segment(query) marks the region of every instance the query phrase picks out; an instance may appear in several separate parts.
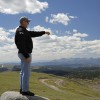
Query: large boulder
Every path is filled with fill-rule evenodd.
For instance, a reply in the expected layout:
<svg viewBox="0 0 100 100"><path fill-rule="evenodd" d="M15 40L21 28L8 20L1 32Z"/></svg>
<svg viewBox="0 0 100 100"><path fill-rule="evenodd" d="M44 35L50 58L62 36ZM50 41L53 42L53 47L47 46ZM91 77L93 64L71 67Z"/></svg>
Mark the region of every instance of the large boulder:
<svg viewBox="0 0 100 100"><path fill-rule="evenodd" d="M38 96L37 95L35 96L24 96L19 93L19 92L12 91L8 91L4 93L3 93L0 98L0 100L50 100L44 97Z"/></svg>

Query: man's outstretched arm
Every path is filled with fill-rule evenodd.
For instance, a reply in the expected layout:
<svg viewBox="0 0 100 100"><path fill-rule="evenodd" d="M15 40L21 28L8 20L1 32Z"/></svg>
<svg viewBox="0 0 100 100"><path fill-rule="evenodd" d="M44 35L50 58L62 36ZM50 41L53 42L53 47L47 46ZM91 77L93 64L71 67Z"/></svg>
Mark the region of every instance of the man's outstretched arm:
<svg viewBox="0 0 100 100"><path fill-rule="evenodd" d="M32 38L33 37L37 37L41 36L45 34L50 35L50 33L49 32L41 31L29 31L29 32Z"/></svg>

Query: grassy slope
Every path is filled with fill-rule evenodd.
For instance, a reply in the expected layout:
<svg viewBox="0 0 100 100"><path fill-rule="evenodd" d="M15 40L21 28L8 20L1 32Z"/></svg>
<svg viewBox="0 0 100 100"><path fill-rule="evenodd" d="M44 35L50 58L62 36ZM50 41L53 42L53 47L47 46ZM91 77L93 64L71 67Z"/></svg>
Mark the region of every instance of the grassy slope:
<svg viewBox="0 0 100 100"><path fill-rule="evenodd" d="M91 89L87 87L88 86L84 84L84 85L78 83L78 81L74 80L70 80L66 78L56 76L40 73L33 73L31 74L30 85L30 90L34 92L36 94L42 96L44 96L50 99L51 100L100 100L100 92L96 92ZM3 72L5 73L0 73L0 94L1 94L6 91L12 90L15 91L19 91L19 72ZM57 78L63 79L65 84L64 83L63 87L59 87L59 88L65 90L63 91L67 91L64 93L58 92L52 89L51 89L40 83L39 79L41 79L42 78L46 78L50 79ZM56 86L58 86L53 83L54 82L49 82L47 83L52 84Z"/></svg>

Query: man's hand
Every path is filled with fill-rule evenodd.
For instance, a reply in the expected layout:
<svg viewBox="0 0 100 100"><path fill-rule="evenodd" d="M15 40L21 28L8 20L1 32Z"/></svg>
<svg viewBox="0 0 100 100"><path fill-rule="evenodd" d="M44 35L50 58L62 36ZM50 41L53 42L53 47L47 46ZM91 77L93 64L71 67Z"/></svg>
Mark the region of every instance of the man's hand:
<svg viewBox="0 0 100 100"><path fill-rule="evenodd" d="M50 35L50 32L45 32L45 34Z"/></svg>
<svg viewBox="0 0 100 100"><path fill-rule="evenodd" d="M32 62L31 61L31 57L27 58L24 60L28 63Z"/></svg>

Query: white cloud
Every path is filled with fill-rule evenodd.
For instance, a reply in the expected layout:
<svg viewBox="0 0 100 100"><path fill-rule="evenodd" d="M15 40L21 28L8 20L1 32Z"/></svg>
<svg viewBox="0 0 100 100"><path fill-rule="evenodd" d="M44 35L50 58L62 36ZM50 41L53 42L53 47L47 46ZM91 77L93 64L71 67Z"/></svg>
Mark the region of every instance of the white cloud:
<svg viewBox="0 0 100 100"><path fill-rule="evenodd" d="M6 30L4 28L0 27L0 36L5 36L9 35L9 32L6 32Z"/></svg>
<svg viewBox="0 0 100 100"><path fill-rule="evenodd" d="M16 28L8 30L10 34L11 33L15 33L17 28L16 26Z"/></svg>
<svg viewBox="0 0 100 100"><path fill-rule="evenodd" d="M9 38L7 37L11 34L10 33L1 27L0 28L0 44L4 45L2 44L12 43L13 42L13 38Z"/></svg>
<svg viewBox="0 0 100 100"><path fill-rule="evenodd" d="M37 26L36 26L32 29L35 31L47 31L51 33L52 35L53 33L53 32L50 28L46 28L42 27L39 25Z"/></svg>
<svg viewBox="0 0 100 100"><path fill-rule="evenodd" d="M77 17L73 16L69 16L68 14L61 13L57 13L59 14L51 14L51 18L49 20L49 17L46 17L45 21L50 23L55 24L60 23L64 25L68 25L68 24L72 18L73 19Z"/></svg>
<svg viewBox="0 0 100 100"><path fill-rule="evenodd" d="M0 28L0 62L9 62L17 60L17 57L13 55L17 54L17 50L14 43L14 37L15 36L11 37L10 36L12 33L8 32L10 31L5 29L1 27ZM13 35L14 35L15 34L13 34Z"/></svg>
<svg viewBox="0 0 100 100"><path fill-rule="evenodd" d="M49 21L49 17L46 17L45 20L47 23Z"/></svg>
<svg viewBox="0 0 100 100"><path fill-rule="evenodd" d="M75 33L74 35L73 33L73 36L78 37L87 37L88 35L84 33L83 34L79 33Z"/></svg>
<svg viewBox="0 0 100 100"><path fill-rule="evenodd" d="M79 32L75 29L73 29L73 31L74 33Z"/></svg>
<svg viewBox="0 0 100 100"><path fill-rule="evenodd" d="M32 58L35 60L36 59L40 60L41 59L46 59L44 60L50 59L48 60L53 59L67 58L74 57L100 57L100 49L99 44L100 46L100 40L98 40L86 41L85 39L83 40L82 38L85 38L89 35L85 33L81 33L77 31L79 30L74 29L71 33L73 33L69 35L71 36L58 36L54 34L49 36L45 35L41 37L37 38L34 39L34 50L33 55L34 55L36 56ZM41 29L46 30L48 29L43 27L39 26L35 26L35 28L38 27L38 29L43 30ZM38 54L40 55L38 58Z"/></svg>
<svg viewBox="0 0 100 100"><path fill-rule="evenodd" d="M0 11L1 13L12 14L16 14L26 12L32 14L37 13L41 13L41 11L44 11L47 7L48 9L48 3L46 2L41 2L37 0L0 0Z"/></svg>
<svg viewBox="0 0 100 100"><path fill-rule="evenodd" d="M59 36L55 35L51 29L50 28L46 28L39 25L32 28L31 29L31 30L40 31L45 30L43 31L48 31L52 33L50 36L46 35L44 35L40 37L34 38L33 41L34 47L32 55L33 59L33 62L37 61L48 60L60 59L61 58L82 57L100 57L100 40L92 40L90 41L82 40L82 38L86 38L88 35L89 34L79 32L75 29L71 32L72 34L64 36ZM17 55L17 51L18 51L14 43L14 35L13 33L13 37L9 37L15 29L5 30L7 29L0 28L0 58L0 62L7 62L16 61L20 61Z"/></svg>

